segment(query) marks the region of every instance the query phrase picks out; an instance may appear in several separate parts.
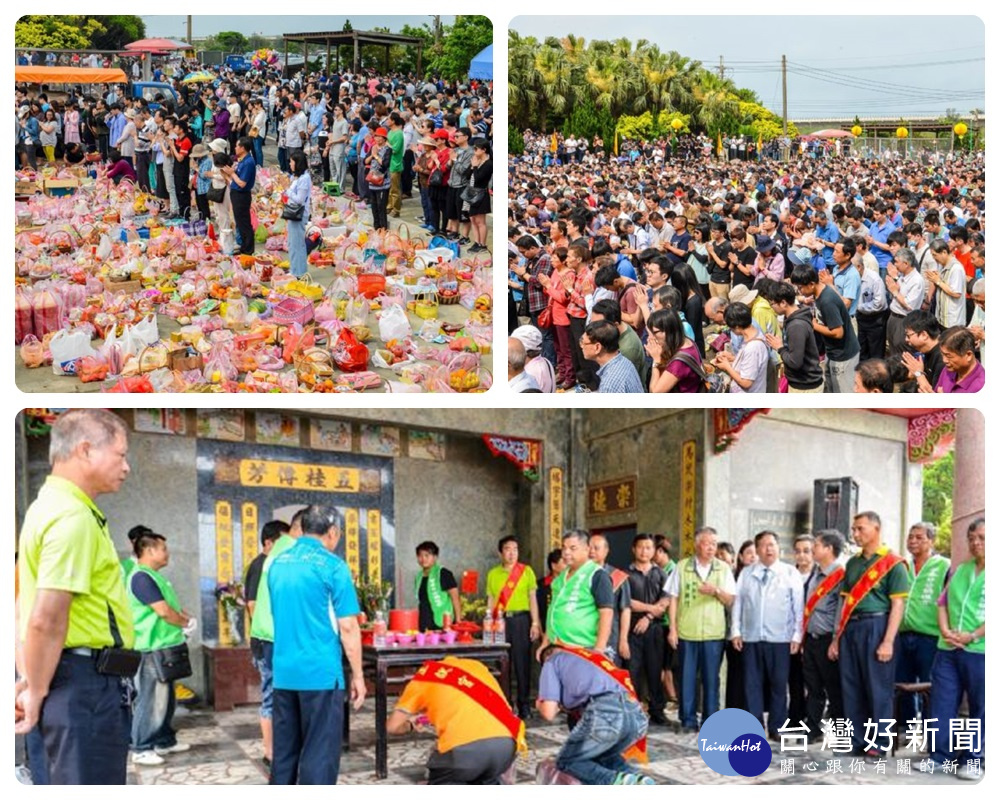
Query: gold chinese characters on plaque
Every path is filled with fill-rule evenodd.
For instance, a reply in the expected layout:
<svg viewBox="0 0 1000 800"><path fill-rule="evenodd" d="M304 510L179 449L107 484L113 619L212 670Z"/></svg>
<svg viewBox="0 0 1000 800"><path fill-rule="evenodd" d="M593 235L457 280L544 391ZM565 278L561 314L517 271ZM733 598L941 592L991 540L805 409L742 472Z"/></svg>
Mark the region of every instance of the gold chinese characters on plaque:
<svg viewBox="0 0 1000 800"><path fill-rule="evenodd" d="M634 476L589 486L587 509L588 516L596 516L636 511L637 505L637 480Z"/></svg>

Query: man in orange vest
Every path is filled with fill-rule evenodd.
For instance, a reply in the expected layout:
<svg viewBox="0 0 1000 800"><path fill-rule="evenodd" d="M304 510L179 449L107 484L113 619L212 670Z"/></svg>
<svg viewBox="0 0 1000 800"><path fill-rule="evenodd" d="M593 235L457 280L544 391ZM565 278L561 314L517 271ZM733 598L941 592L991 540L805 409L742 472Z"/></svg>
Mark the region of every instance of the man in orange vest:
<svg viewBox="0 0 1000 800"><path fill-rule="evenodd" d="M572 645L553 645L544 648L539 655L542 665L536 706L544 719L553 720L562 708L579 718L559 752L556 767L587 785L640 784L655 784L655 780L643 774L625 759L634 755L641 760L645 758L648 720L637 698L627 671L617 667L602 654Z"/></svg>
<svg viewBox="0 0 1000 800"><path fill-rule="evenodd" d="M839 660L845 716L853 723L852 742L855 754L875 762L891 748L893 734L898 734L898 730L889 731L881 720L893 720L893 691L895 671L895 641L903 616L911 580L903 559L881 543L881 520L876 512L866 511L855 516L851 531L861 551L850 558L846 564L841 593L843 600L837 626L828 653L830 659Z"/></svg>
<svg viewBox="0 0 1000 800"><path fill-rule="evenodd" d="M837 530L821 530L816 533L812 546L814 562L805 584L805 600L803 624L803 677L807 692L805 719L811 741L822 739L821 720L844 718L838 663L829 659L828 652L838 620L837 614L844 571L841 555L845 545L843 536ZM829 703L829 715L824 714Z"/></svg>
<svg viewBox="0 0 1000 800"><path fill-rule="evenodd" d="M617 666L622 666L630 657L628 642L628 635L631 625L631 595L627 573L607 563L609 547L606 537L602 534L595 534L590 537L589 548L590 559L596 562L611 578L614 601L611 633L608 639L608 645L605 652L612 658Z"/></svg>
<svg viewBox="0 0 1000 800"><path fill-rule="evenodd" d="M387 723L389 734L404 734L430 726L438 733L437 747L428 760L429 784L495 785L500 783L500 777L511 765L518 749L525 749L524 724L513 712L496 680L483 664L475 660L447 657L442 661L425 663L406 687Z"/></svg>

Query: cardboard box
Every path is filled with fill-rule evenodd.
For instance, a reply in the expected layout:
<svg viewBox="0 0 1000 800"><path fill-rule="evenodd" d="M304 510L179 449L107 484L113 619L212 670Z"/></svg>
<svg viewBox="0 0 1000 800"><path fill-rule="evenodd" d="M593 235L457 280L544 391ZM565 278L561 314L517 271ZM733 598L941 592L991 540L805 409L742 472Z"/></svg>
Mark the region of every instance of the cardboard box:
<svg viewBox="0 0 1000 800"><path fill-rule="evenodd" d="M36 181L17 180L19 181L15 181L15 195L32 195L38 191L38 185Z"/></svg>
<svg viewBox="0 0 1000 800"><path fill-rule="evenodd" d="M102 281L107 290L112 293L123 292L130 294L138 292L142 289L141 281L137 280L119 281L112 281L106 278Z"/></svg>
<svg viewBox="0 0 1000 800"><path fill-rule="evenodd" d="M71 195L75 193L79 187L79 180L74 178L61 180L55 179L46 179L44 185L46 194L53 197Z"/></svg>

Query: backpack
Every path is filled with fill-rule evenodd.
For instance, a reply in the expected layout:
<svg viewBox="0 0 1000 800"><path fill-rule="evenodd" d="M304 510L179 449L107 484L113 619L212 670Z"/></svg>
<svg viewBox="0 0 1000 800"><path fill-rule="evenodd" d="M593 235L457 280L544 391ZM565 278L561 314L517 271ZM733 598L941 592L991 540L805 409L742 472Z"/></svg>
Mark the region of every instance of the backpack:
<svg viewBox="0 0 1000 800"><path fill-rule="evenodd" d="M698 393L723 393L728 391L728 387L722 377L719 373L706 374L703 366L694 359L688 353L678 352L670 359L671 362L675 361L679 361L693 371L700 379Z"/></svg>

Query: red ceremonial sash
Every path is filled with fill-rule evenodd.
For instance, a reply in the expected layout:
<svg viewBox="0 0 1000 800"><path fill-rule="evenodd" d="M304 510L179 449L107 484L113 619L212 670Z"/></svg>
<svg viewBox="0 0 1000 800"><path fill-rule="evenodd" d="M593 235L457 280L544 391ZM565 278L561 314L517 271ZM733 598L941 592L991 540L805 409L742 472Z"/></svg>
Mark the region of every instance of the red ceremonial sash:
<svg viewBox="0 0 1000 800"><path fill-rule="evenodd" d="M604 655L572 645L558 644L560 649L584 659L602 670L623 687L631 698L638 703L638 698L629 674L628 670L616 667L612 661ZM647 737L643 736L624 751L622 755L625 759L633 758L643 763L648 763L647 744Z"/></svg>
<svg viewBox="0 0 1000 800"><path fill-rule="evenodd" d="M613 568L611 574L611 579L614 593L618 590L628 578L628 573L616 568Z"/></svg>
<svg viewBox="0 0 1000 800"><path fill-rule="evenodd" d="M442 662L426 661L411 680L448 686L460 691L488 712L502 725L506 728L517 743L519 749L526 749L524 723L514 714L506 700L502 695L475 676L455 665Z"/></svg>
<svg viewBox="0 0 1000 800"><path fill-rule="evenodd" d="M855 608L894 566L905 561L902 557L888 550L869 568L865 572L849 591L845 599L837 631L837 639L841 636Z"/></svg>
<svg viewBox="0 0 1000 800"><path fill-rule="evenodd" d="M510 571L509 576L498 597L494 608L494 612L504 613L506 606L510 599L518 583L526 568L527 567L518 561Z"/></svg>
<svg viewBox="0 0 1000 800"><path fill-rule="evenodd" d="M844 577L845 571L843 566L839 566L825 578L814 591L805 604L803 619L803 634L806 633L809 618L815 607L821 599L827 595Z"/></svg>

